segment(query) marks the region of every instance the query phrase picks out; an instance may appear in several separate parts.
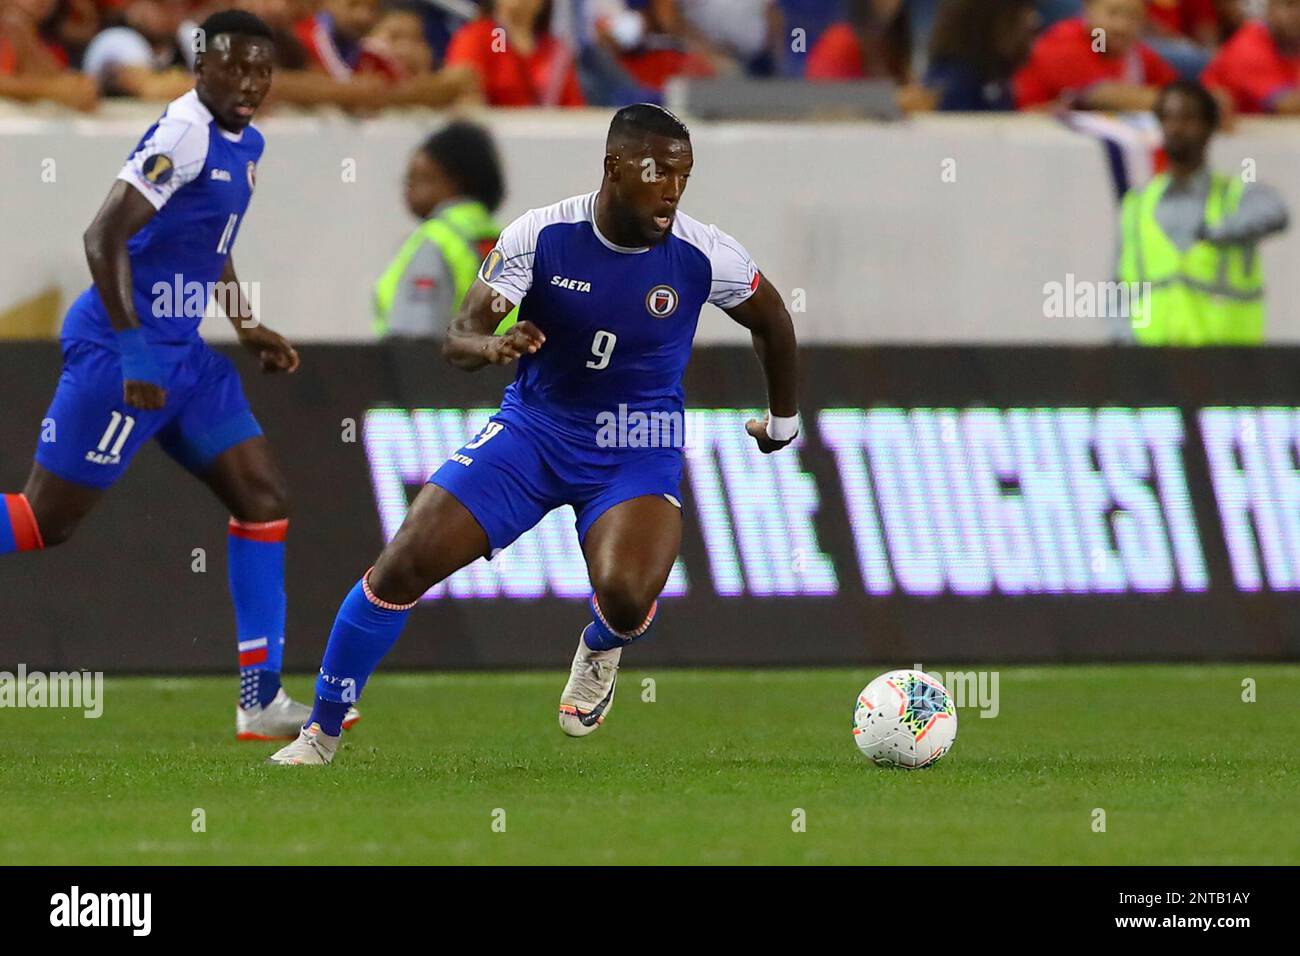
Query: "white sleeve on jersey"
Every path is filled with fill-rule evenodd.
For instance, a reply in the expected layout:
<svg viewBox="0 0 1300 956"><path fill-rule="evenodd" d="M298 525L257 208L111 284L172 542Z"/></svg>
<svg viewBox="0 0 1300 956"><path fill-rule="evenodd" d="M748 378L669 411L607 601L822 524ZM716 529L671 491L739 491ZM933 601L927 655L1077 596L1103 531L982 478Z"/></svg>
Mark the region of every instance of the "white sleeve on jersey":
<svg viewBox="0 0 1300 956"><path fill-rule="evenodd" d="M760 278L758 269L746 249L735 239L715 226L708 226L710 246L708 252L712 273L712 278L708 301L721 309L731 309L743 303L757 290Z"/></svg>
<svg viewBox="0 0 1300 956"><path fill-rule="evenodd" d="M481 265L478 275L479 279L517 306L531 288L538 233L536 210L530 210L506 226L497 241L496 245Z"/></svg>
<svg viewBox="0 0 1300 956"><path fill-rule="evenodd" d="M170 110L159 121L152 134L127 161L117 178L130 183L149 200L155 209L160 209L176 191L197 177L207 162L209 127L170 114Z"/></svg>

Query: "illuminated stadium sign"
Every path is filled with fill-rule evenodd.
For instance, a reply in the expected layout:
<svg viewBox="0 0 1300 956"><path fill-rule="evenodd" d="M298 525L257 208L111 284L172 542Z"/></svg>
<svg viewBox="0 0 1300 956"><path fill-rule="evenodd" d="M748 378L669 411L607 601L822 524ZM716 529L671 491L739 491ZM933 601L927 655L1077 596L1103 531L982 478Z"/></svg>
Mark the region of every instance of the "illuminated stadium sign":
<svg viewBox="0 0 1300 956"><path fill-rule="evenodd" d="M761 368L748 348L699 348L687 368L682 540L653 640L636 650L637 666L860 666L1027 661L1290 660L1300 654L1300 349L1181 350L1023 347L825 347L801 349L803 431L794 447L763 457L743 429L764 393ZM434 344L403 341L386 346L311 345L295 377L244 376L250 402L275 448L293 497L293 526L287 555L288 667L314 672L341 600L396 532L422 483L488 420L515 370L487 368L471 376L445 366ZM211 556L224 552L225 528L201 484L178 482L165 455L149 448L102 506L130 536L86 534L71 548L5 566L6 586L24 598L9 603L3 632L14 659L57 671L71 658L92 670L229 669L230 596ZM570 509L564 507L491 561L479 560L429 591L393 654L393 667L473 668L554 666L571 654L590 588ZM31 463L32 423L41 421L61 365L57 343L0 349L9 413L0 417L0 467L8 487L21 487ZM73 606L46 583L51 573L79 574L93 566L98 590ZM616 444L634 445L640 422L610 403ZM205 549L210 573L193 573L188 555Z"/></svg>
<svg viewBox="0 0 1300 956"><path fill-rule="evenodd" d="M785 453L763 456L742 429L754 409L700 408L688 410L685 488L704 543L704 566L675 565L664 596L677 598L701 587L721 596L834 597L845 587L871 594L990 596L1202 592L1212 584L1187 476L1187 455L1204 455L1236 587L1243 591L1300 589L1300 409L1213 406L1196 412L1204 449L1188 449L1182 411L1173 407L836 408L806 415L804 435ZM482 428L492 408L374 409L365 417L364 438L381 525L391 540L406 513L411 485L417 485ZM427 598L583 597L589 586L569 507L558 510L491 562L478 561L429 592ZM804 448L811 440L830 452L856 558L856 571L818 539L817 516L822 502L817 480L804 466Z"/></svg>

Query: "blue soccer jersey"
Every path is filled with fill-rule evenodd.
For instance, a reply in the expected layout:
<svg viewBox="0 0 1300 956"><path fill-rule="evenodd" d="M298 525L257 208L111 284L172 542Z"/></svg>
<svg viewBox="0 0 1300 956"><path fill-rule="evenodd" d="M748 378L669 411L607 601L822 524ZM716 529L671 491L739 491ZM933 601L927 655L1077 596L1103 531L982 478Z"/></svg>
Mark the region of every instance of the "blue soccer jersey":
<svg viewBox="0 0 1300 956"><path fill-rule="evenodd" d="M147 340L156 346L193 343L214 284L220 279L254 189L257 163L265 146L261 133L250 125L238 134L221 128L193 90L170 103L158 121L146 132L116 178L130 182L159 211L129 242L135 310ZM65 339L89 340L116 350L116 343L106 310L95 286L88 288L70 308L61 336Z"/></svg>
<svg viewBox="0 0 1300 956"><path fill-rule="evenodd" d="M492 555L504 548L554 508L572 506L580 540L609 508L641 496L661 496L678 506L683 454L679 441L635 440L604 425L611 418L684 422L682 379L702 306L708 301L726 310L742 303L757 290L760 275L746 250L726 233L677 212L670 236L652 248L621 248L600 234L594 222L595 192L527 213L508 226L481 267L479 278L520 308L519 318L534 323L548 337L538 352L521 358L515 381L507 388L499 413L429 478L461 502L485 531Z"/></svg>
<svg viewBox="0 0 1300 956"><path fill-rule="evenodd" d="M183 466L201 475L222 452L261 433L231 360L209 349L197 332L215 283L219 282L254 187L255 167L265 145L261 134L251 126L236 134L220 128L193 90L169 104L161 118L147 131L118 176L147 198L158 212L128 243L136 315L161 371L167 402L161 410L143 410L125 404L119 345L97 288L88 288L70 307L62 329L64 368L46 418L56 424L56 440L42 440L35 453L38 464L66 480L103 489L117 481L143 443L154 438Z"/></svg>
<svg viewBox="0 0 1300 956"><path fill-rule="evenodd" d="M679 211L666 240L648 249L615 246L595 226L596 192L527 212L504 230L480 270L480 279L519 307L519 319L533 322L548 338L539 352L521 358L516 378L506 391L501 409L519 409L540 416L575 440L595 442L601 414L683 412L682 376L687 365L701 307L708 301L724 309L739 305L757 290L760 274L746 250L734 238Z"/></svg>

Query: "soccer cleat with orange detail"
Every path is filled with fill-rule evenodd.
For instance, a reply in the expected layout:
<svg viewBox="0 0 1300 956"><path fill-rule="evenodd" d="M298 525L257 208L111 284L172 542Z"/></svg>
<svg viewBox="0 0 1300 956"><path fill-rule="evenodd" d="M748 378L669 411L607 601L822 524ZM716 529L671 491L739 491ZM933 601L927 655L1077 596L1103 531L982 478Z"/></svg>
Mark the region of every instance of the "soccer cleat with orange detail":
<svg viewBox="0 0 1300 956"><path fill-rule="evenodd" d="M274 698L267 705L248 708L237 707L236 720L236 739L242 741L261 741L294 740L311 715L311 707L291 699L282 686ZM343 729L350 729L360 718L360 713L353 707L348 710L342 723Z"/></svg>
<svg viewBox="0 0 1300 956"><path fill-rule="evenodd" d="M607 651L592 651L580 635L579 646L572 663L570 676L561 696L558 718L561 729L569 736L582 737L594 732L603 722L612 705L622 648L618 647Z"/></svg>

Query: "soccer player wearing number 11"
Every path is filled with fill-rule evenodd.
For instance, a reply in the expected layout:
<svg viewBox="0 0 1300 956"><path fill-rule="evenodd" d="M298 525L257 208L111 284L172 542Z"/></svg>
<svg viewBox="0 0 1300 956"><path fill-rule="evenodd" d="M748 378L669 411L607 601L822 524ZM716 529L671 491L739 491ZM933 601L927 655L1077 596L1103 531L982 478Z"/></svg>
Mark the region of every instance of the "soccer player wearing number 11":
<svg viewBox="0 0 1300 956"><path fill-rule="evenodd" d="M254 188L264 138L250 123L271 85L274 50L270 28L253 14L232 10L213 13L199 26L194 89L169 104L131 153L84 238L93 284L70 307L61 332L64 366L24 492L0 495L0 555L64 544L151 437L180 465L206 484L229 510L229 584L234 607L241 673L235 735L242 740L294 739L310 708L291 700L279 684L285 623L284 556L288 519L283 477L245 398L234 363L205 345L197 331L214 289L238 289L231 251ZM243 317L250 315L242 293L224 303L242 345L258 359L264 372L296 371L299 355L282 336Z"/></svg>
<svg viewBox="0 0 1300 956"><path fill-rule="evenodd" d="M687 128L667 110L641 103L616 113L607 136L602 187L596 192L530 211L507 227L480 270L445 338L444 354L452 364L468 370L520 361L515 380L488 425L435 472L414 502L396 536L343 602L335 621L317 682L315 707L299 738L270 757L277 764L327 764L337 752L341 722L381 659L396 641L411 609L427 589L479 557L491 558L557 507L571 504L593 588L590 611L559 706L560 727L573 737L592 733L610 712L622 648L646 636L680 544L681 433L675 442L620 448L600 425L614 415L645 413L649 422L681 422L685 407L682 384L700 309L710 301L750 331L767 380L770 414L745 426L763 454L780 450L797 436L797 345L793 325L779 295L734 239L677 211L694 160ZM517 304L520 321L502 336L492 335L499 321Z"/></svg>

